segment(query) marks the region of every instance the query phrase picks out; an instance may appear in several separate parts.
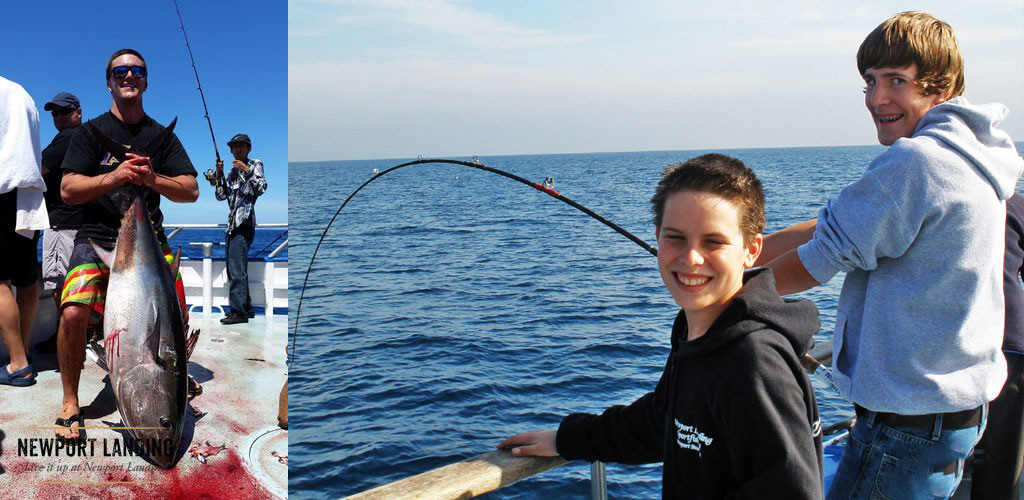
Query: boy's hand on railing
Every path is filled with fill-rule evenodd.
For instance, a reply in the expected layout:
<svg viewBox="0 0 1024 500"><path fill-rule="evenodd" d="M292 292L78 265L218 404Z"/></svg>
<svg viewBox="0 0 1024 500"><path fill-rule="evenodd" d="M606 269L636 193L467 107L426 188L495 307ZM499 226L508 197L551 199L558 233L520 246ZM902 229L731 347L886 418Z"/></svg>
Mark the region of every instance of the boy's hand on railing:
<svg viewBox="0 0 1024 500"><path fill-rule="evenodd" d="M502 449L511 448L511 453L515 456L529 456L552 457L558 456L556 448L556 430L544 430L542 431L533 431L514 435L506 439L497 445L497 448Z"/></svg>

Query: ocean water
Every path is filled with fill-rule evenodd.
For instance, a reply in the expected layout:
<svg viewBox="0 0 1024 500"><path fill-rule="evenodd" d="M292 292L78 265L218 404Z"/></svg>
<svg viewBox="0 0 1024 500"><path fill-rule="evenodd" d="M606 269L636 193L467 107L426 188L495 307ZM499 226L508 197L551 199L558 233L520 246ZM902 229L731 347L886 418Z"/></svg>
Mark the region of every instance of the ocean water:
<svg viewBox="0 0 1024 500"><path fill-rule="evenodd" d="M182 250L182 256L189 259L203 259L202 247L190 245L191 242L210 242L223 243L225 239L225 228L201 228L197 229L184 229L168 241L174 252L180 246ZM288 231L284 228L257 228L254 234L253 242L250 246L248 254L250 260L267 258L279 245L289 239ZM225 259L225 249L223 244L212 248L211 255L214 259ZM274 258L288 260L288 248L287 246ZM171 230L165 230L169 235Z"/></svg>
<svg viewBox="0 0 1024 500"><path fill-rule="evenodd" d="M654 388L668 355L670 326L678 309L662 284L653 255L604 225L554 198L502 177L463 166L431 164L404 168L376 180L356 195L332 225L310 270L298 325L291 379L290 498L338 498L491 451L498 442L517 431L556 428L562 416L575 411L599 412L612 404L627 404ZM554 189L655 245L649 200L663 167L709 151L647 152L479 157L479 162L537 182L553 177ZM766 189L767 233L816 216L826 200L860 175L882 146L716 150L741 159L759 175ZM290 268L290 333L294 328L298 296L316 243L343 200L374 173L408 160L290 163L289 182L291 249L296 256ZM493 499L589 498L589 466L576 461L484 496ZM625 466L607 465L609 498L660 498L661 465ZM800 296L814 300L821 313L820 341L831 338L842 275ZM824 426L852 416L851 406L825 386L814 381Z"/></svg>

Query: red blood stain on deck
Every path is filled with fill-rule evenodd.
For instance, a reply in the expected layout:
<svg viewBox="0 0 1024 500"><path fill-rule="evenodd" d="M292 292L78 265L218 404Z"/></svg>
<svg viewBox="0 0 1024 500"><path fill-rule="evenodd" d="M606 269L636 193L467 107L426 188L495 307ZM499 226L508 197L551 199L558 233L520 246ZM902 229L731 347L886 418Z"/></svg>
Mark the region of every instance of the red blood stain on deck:
<svg viewBox="0 0 1024 500"><path fill-rule="evenodd" d="M248 436L253 430L253 426L244 424L223 414L221 418L231 432L241 436ZM233 401L228 400L228 407L233 408L233 412L237 412L242 415L252 415L256 414L256 410L250 405L245 404L242 400Z"/></svg>
<svg viewBox="0 0 1024 500"><path fill-rule="evenodd" d="M229 419L225 419L229 423L229 427L232 432L242 435L246 435L251 432L251 428L235 421Z"/></svg>
<svg viewBox="0 0 1024 500"><path fill-rule="evenodd" d="M137 481L132 474L126 471L114 471L108 472L105 475L104 481L111 482L121 482L125 483Z"/></svg>
<svg viewBox="0 0 1024 500"><path fill-rule="evenodd" d="M124 495L124 490L119 487L116 492L112 487L105 485L52 484L41 484L35 491L34 500L41 500L65 499L74 500L118 500L140 498L149 498L153 496L153 492L145 493L133 493L129 496ZM5 498L24 498L19 495Z"/></svg>
<svg viewBox="0 0 1024 500"><path fill-rule="evenodd" d="M34 479L18 474L14 485L6 486L0 493L0 498L32 498L36 500L69 499L114 500L151 500L155 498L173 500L265 500L273 497L246 470L237 451L228 449L226 455L222 453L210 459L207 464L191 467L185 473L180 465L168 471L156 469L141 476L127 471L117 471L105 473L94 480L109 482L108 484L42 484L35 481L56 480L77 480L75 476L51 475ZM23 470L34 463L24 460L15 460L5 465L8 474ZM191 459L186 455L182 461Z"/></svg>
<svg viewBox="0 0 1024 500"><path fill-rule="evenodd" d="M0 471L11 476L22 478L33 478L38 472L34 471L34 466L40 465L35 462L23 459L16 459L9 461L0 461Z"/></svg>
<svg viewBox="0 0 1024 500"><path fill-rule="evenodd" d="M8 496L6 491L2 498L27 498L30 492L34 494L34 500L71 499L107 500L148 499L158 497L159 489L154 489L152 484L145 483L131 484L137 481L148 480L137 478L127 471L105 473L101 476L93 477L77 472L68 472L64 473L48 472L48 475L19 482L14 488L14 492ZM42 483L38 481L65 481L68 483ZM112 484L125 482L128 484Z"/></svg>
<svg viewBox="0 0 1024 500"><path fill-rule="evenodd" d="M219 455L210 458L207 464L194 469L189 473L182 476L175 468L169 475L165 490L166 498L172 500L197 499L218 500L222 499L263 500L272 497L269 493L257 484L244 468L241 458L235 450L228 450L227 456Z"/></svg>

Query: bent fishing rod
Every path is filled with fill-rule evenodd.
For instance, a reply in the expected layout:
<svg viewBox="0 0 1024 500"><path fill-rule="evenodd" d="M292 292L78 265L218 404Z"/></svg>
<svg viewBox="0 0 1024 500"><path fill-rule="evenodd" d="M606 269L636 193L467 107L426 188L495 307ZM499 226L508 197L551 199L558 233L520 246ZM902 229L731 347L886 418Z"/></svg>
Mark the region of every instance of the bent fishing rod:
<svg viewBox="0 0 1024 500"><path fill-rule="evenodd" d="M359 192L368 185L383 176L396 170L415 165L440 163L465 166L493 173L526 185L555 198L581 211L608 226L640 246L657 257L657 249L633 234L586 207L552 189L553 181L549 176L543 184L532 182L514 174L481 164L474 158L473 162L445 159L420 159L394 166L377 173L361 185L344 200L321 234L306 271L296 311L292 342L289 358L289 371L294 360L294 352L305 289L317 254L329 230L344 208L354 197ZM836 385L830 369L811 356L805 353L801 361L807 371L827 385L838 394L843 395ZM850 420L831 426L837 429L845 425L850 426Z"/></svg>
<svg viewBox="0 0 1024 500"><path fill-rule="evenodd" d="M211 120L203 91L193 56L179 9L176 0L172 0L177 14L185 42L197 83L197 87L199 91L204 109L205 117L207 121L214 146L216 159L219 163L221 160L215 138Z"/></svg>
<svg viewBox="0 0 1024 500"><path fill-rule="evenodd" d="M440 163L445 164L460 165L496 174L526 185L557 199L590 216L616 231L656 256L658 251L643 240L591 210L554 190L552 177L548 177L543 184L533 182L511 173L481 164L474 158L474 162L446 159L420 159L391 167L378 173L365 182L346 198L329 222L322 233L313 253L302 285L296 311L289 366L294 359L294 351L304 294L312 267L318 252L331 226L344 208L355 195L368 185L383 176L399 169L415 165Z"/></svg>

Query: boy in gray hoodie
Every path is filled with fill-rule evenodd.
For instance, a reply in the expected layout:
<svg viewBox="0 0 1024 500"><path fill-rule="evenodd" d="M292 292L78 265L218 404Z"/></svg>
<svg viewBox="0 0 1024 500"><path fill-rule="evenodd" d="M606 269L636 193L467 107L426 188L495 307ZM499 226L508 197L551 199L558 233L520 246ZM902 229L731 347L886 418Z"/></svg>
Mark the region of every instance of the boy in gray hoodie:
<svg viewBox="0 0 1024 500"><path fill-rule="evenodd" d="M1008 112L1001 104L973 105L963 98L964 80L962 57L949 25L923 12L903 12L888 19L867 36L857 54L858 68L865 82L865 101L881 144L891 147L870 164L862 177L829 201L816 218L765 238L765 248L758 263L770 262L780 294L799 292L829 281L838 271L846 272L837 312L833 358L836 386L854 403L858 417L827 498L944 498L957 489L964 462L986 427L987 403L998 395L1006 377L1006 364L1000 351L1003 334L1002 277L1006 205L1024 165L1009 136L995 127Z"/></svg>

